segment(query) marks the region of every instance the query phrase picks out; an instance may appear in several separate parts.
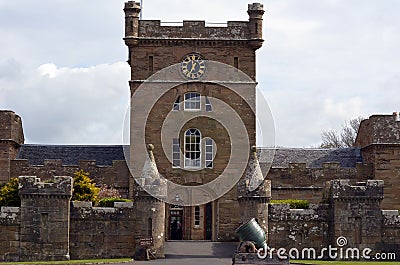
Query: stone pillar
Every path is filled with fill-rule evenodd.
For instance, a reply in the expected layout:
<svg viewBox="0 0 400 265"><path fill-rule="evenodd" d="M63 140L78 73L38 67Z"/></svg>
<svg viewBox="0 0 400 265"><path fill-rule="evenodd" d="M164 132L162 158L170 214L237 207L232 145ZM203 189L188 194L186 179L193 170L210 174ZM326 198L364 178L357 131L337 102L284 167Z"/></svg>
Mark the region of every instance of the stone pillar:
<svg viewBox="0 0 400 265"><path fill-rule="evenodd" d="M8 182L10 179L10 161L16 158L18 151L20 147L24 142L24 137L21 118L12 111L0 110L0 184Z"/></svg>
<svg viewBox="0 0 400 265"><path fill-rule="evenodd" d="M248 222L251 218L255 218L259 224L264 230L267 235L268 231L268 206L271 196L271 181L264 179L257 156L257 151L255 145L252 148L248 165L243 177L241 179L238 184L238 195L239 209L242 223Z"/></svg>
<svg viewBox="0 0 400 265"><path fill-rule="evenodd" d="M22 176L19 179L19 194L21 198L21 206L20 211L21 215L20 238L20 261L40 261L69 260L69 239L70 217L70 200L72 196L72 187L73 181L71 177L56 177L50 182L41 182L38 177Z"/></svg>
<svg viewBox="0 0 400 265"><path fill-rule="evenodd" d="M139 18L141 9L140 4L140 3L133 1L130 1L126 2L124 7L125 17L125 37L138 37L139 27Z"/></svg>
<svg viewBox="0 0 400 265"><path fill-rule="evenodd" d="M136 190L134 195L135 219L135 234L136 248L135 259L142 259L146 258L146 254L144 251L145 246L140 246L140 238L152 237L153 241L153 245L148 247L149 250L155 258L164 258L165 234L165 202L154 197L155 194L158 198L166 198L166 185L165 181L161 179L153 155L153 145L149 145L147 159L144 166L141 177L137 180L140 185L136 185Z"/></svg>
<svg viewBox="0 0 400 265"><path fill-rule="evenodd" d="M248 5L249 23L249 28L250 38L262 40L263 22L263 16L265 12L263 8L263 4L258 3L254 3Z"/></svg>
<svg viewBox="0 0 400 265"><path fill-rule="evenodd" d="M366 182L359 182L351 185L349 180L333 180L328 183L327 192L331 206L330 221L330 234L332 246L336 246L338 237L345 237L347 241L346 247L355 247L361 249L367 247L377 249L378 245L381 241L382 221L382 212L380 207L383 197L383 186L384 184L382 180L369 180Z"/></svg>

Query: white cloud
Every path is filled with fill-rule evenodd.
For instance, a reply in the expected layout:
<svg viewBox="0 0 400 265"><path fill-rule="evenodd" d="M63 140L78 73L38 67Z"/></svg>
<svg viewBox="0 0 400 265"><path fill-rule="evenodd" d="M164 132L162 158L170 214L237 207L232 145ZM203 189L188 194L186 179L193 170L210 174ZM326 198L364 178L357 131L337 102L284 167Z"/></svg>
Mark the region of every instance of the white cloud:
<svg viewBox="0 0 400 265"><path fill-rule="evenodd" d="M304 146L317 145L320 141L320 132L324 129L339 128L344 120L376 113L390 113L400 109L398 90L400 86L400 21L398 17L400 1L396 0L377 1L371 0L265 0L264 46L258 53L258 80L271 106L276 123L278 145L291 146ZM123 0L113 1L106 0L90 1L67 0L55 1L46 0L0 1L0 108L13 109L22 116L28 141L47 143L118 143L124 111L129 98L129 70L126 62L127 50L122 40L124 23ZM151 1L144 0L144 18L168 21L180 21L184 19L199 19L214 22L224 22L228 20L247 20L247 0L197 1L193 0Z"/></svg>
<svg viewBox="0 0 400 265"><path fill-rule="evenodd" d="M0 90L0 98L4 100L3 107L11 108L21 115L23 119L25 132L28 142L83 144L104 144L109 143L120 144L122 140L122 124L129 99L129 88L127 82L130 73L128 65L124 62L110 64L104 64L86 68L76 68L58 67L53 64L45 64L32 71L28 71L14 80L14 82L5 84L0 81L0 86L7 85L7 90Z"/></svg>

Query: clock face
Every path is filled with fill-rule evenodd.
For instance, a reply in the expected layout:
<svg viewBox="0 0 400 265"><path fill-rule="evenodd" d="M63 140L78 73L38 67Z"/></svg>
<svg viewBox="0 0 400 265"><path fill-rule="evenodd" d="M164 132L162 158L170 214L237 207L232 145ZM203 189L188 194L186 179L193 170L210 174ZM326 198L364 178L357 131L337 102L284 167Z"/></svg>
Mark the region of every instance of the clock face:
<svg viewBox="0 0 400 265"><path fill-rule="evenodd" d="M181 64L181 72L185 78L192 80L199 80L205 73L206 68L206 64L204 58L199 54L193 53L185 56Z"/></svg>

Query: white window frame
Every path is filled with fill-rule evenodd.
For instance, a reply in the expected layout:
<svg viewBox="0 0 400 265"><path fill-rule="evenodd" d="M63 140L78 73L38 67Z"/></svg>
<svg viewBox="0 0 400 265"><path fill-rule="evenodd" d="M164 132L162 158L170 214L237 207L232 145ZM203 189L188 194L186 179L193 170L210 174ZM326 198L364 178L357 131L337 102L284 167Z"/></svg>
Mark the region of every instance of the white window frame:
<svg viewBox="0 0 400 265"><path fill-rule="evenodd" d="M200 130L199 130L195 128L191 128L187 130L186 129L184 136L184 167L187 168L201 168L201 134ZM195 156L195 159L190 157ZM189 144L187 141L189 137ZM198 150L196 150L196 145L197 147ZM189 158L188 156L189 153Z"/></svg>
<svg viewBox="0 0 400 265"><path fill-rule="evenodd" d="M180 96L178 96L175 102L174 102L172 110L175 111L179 111L180 109Z"/></svg>
<svg viewBox="0 0 400 265"><path fill-rule="evenodd" d="M180 155L181 157L180 144L180 139L178 138L173 138L172 145L172 167L175 168L180 168L181 166L181 160Z"/></svg>
<svg viewBox="0 0 400 265"><path fill-rule="evenodd" d="M214 143L213 139L209 138L206 138L205 141L204 151L205 155L204 160L205 158L205 168L213 168L214 156Z"/></svg>
<svg viewBox="0 0 400 265"><path fill-rule="evenodd" d="M196 92L189 92L184 94L184 110L187 111L200 111L201 109L201 94ZM192 106L193 104L199 108L193 108Z"/></svg>
<svg viewBox="0 0 400 265"><path fill-rule="evenodd" d="M212 112L213 110L212 105L210 101L206 95L205 97L205 111L208 112Z"/></svg>

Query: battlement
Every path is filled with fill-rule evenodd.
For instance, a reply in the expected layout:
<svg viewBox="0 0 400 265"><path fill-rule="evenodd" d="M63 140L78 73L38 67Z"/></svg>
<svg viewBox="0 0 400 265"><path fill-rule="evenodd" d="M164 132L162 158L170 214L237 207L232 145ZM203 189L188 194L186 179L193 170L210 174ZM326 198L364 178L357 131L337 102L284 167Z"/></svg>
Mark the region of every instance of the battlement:
<svg viewBox="0 0 400 265"><path fill-rule="evenodd" d="M134 1L130 1L125 3L125 41L129 44L133 44L137 42L128 40L132 38L136 39L177 40L228 40L232 41L237 40L253 40L255 39L262 40L262 17L264 13L263 5L259 3L248 4L249 21L229 21L223 26L219 26L215 23L207 25L205 21L184 20L183 25L176 26L170 25L173 23L163 22L159 20L139 20L140 4Z"/></svg>
<svg viewBox="0 0 400 265"><path fill-rule="evenodd" d="M1 207L0 214L0 225L6 225L12 224L19 223L19 218L20 208L18 207Z"/></svg>
<svg viewBox="0 0 400 265"><path fill-rule="evenodd" d="M391 115L373 115L366 119L361 122L358 134L356 140L356 145L362 148L374 144L400 144L400 117L399 112L395 112Z"/></svg>
<svg viewBox="0 0 400 265"><path fill-rule="evenodd" d="M72 196L72 185L73 181L71 177L65 176L56 176L51 180L47 182L41 182L41 179L34 176L19 176L19 192L20 196L47 196L45 195L52 196Z"/></svg>
<svg viewBox="0 0 400 265"><path fill-rule="evenodd" d="M88 202L72 201L71 204L71 218L78 220L108 220L129 219L133 218L134 214L134 206L133 202L114 202L114 207L93 207L92 202Z"/></svg>
<svg viewBox="0 0 400 265"><path fill-rule="evenodd" d="M290 204L269 204L269 219L271 222L304 221L315 221L322 222L327 221L328 214L327 210L329 205L325 204L310 204L308 209L290 209Z"/></svg>
<svg viewBox="0 0 400 265"><path fill-rule="evenodd" d="M24 138L22 126L22 121L19 115L15 114L15 112L8 110L0 110L0 140L10 140L14 142L19 145L23 144L24 142Z"/></svg>
<svg viewBox="0 0 400 265"><path fill-rule="evenodd" d="M127 9L139 9L140 11L140 3L133 1L127 1L129 2L125 2L124 9L124 10Z"/></svg>
<svg viewBox="0 0 400 265"><path fill-rule="evenodd" d="M399 210L382 210L383 221L385 226L395 227L399 227L400 229L400 219Z"/></svg>
<svg viewBox="0 0 400 265"><path fill-rule="evenodd" d="M329 198L334 200L347 199L354 199L377 200L383 200L383 192L384 182L381 180L368 180L365 182L358 182L352 186L349 179L343 180L331 180L328 184L329 193Z"/></svg>
<svg viewBox="0 0 400 265"><path fill-rule="evenodd" d="M264 8L263 4L259 3L251 3L253 4L248 4L248 11L264 11Z"/></svg>
<svg viewBox="0 0 400 265"><path fill-rule="evenodd" d="M162 23L160 20L139 20L139 38L173 39L190 39L223 40L227 39L232 40L243 40L248 39L248 22L227 22L226 26L206 26L206 21L196 21L184 20L182 26L174 26Z"/></svg>

